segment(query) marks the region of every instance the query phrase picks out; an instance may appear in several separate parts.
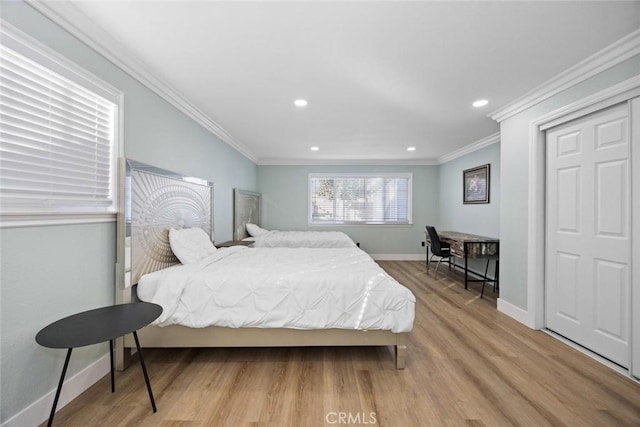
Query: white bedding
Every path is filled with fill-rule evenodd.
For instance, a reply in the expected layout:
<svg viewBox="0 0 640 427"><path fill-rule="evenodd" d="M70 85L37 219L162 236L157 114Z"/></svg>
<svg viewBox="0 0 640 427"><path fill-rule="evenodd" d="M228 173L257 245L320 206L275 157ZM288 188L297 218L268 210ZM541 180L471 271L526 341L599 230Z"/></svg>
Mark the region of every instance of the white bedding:
<svg viewBox="0 0 640 427"><path fill-rule="evenodd" d="M198 328L214 325L235 328L244 327L312 329L332 328L390 330L394 332L409 332L413 327L415 298L411 292L388 275L361 249L331 249L251 248L236 246L220 250L208 257L192 264L176 266L142 276L136 292L141 300L161 304L164 313L153 323L162 326L177 324Z"/></svg>
<svg viewBox="0 0 640 427"><path fill-rule="evenodd" d="M278 247L301 248L353 248L357 247L353 241L347 234L337 231L285 231L271 230L261 235L253 237L254 242L253 247L261 247L274 248Z"/></svg>

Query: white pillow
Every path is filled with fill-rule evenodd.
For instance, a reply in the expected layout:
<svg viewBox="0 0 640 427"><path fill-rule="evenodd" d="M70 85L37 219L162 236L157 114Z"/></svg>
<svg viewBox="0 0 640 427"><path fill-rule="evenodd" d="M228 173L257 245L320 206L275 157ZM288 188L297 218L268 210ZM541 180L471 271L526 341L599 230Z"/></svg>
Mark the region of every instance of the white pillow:
<svg viewBox="0 0 640 427"><path fill-rule="evenodd" d="M262 228L257 225L248 223L247 225L246 223L246 229L249 234L253 237L258 237L267 233L269 231L267 230Z"/></svg>
<svg viewBox="0 0 640 427"><path fill-rule="evenodd" d="M213 244L208 235L203 229L197 228L193 228L177 229L171 228L169 232L169 240L172 251L182 264L188 264L196 262L205 257L210 255L216 251L216 248Z"/></svg>

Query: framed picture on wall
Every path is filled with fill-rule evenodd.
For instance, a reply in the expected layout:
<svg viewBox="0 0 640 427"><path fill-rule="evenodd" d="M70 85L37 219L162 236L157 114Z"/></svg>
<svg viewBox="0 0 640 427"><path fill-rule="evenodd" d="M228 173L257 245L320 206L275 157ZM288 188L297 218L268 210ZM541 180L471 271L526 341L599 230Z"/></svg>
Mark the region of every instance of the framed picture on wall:
<svg viewBox="0 0 640 427"><path fill-rule="evenodd" d="M490 187L490 164L484 165L469 169L463 170L463 204L484 204L489 203Z"/></svg>

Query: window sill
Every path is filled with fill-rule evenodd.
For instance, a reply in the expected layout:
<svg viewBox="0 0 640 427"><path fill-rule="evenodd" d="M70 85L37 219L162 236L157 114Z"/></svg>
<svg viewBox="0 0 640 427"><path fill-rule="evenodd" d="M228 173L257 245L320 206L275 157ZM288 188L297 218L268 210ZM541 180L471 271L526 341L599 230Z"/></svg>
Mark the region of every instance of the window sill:
<svg viewBox="0 0 640 427"><path fill-rule="evenodd" d="M63 225L116 222L116 213L74 214L69 213L53 214L29 214L24 213L20 214L0 214L0 228L36 227L41 226Z"/></svg>

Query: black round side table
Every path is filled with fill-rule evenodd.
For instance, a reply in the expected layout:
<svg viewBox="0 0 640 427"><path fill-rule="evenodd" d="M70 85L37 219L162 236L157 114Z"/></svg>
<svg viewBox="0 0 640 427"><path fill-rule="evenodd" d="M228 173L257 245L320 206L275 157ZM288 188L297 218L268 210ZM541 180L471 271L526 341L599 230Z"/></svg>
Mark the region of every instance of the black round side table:
<svg viewBox="0 0 640 427"><path fill-rule="evenodd" d="M112 392L115 392L113 349L113 340L129 333L133 333L153 412L157 411L152 391L136 331L158 318L162 312L162 307L156 304L141 302L135 303L116 305L90 310L67 317L50 324L38 332L35 339L37 343L45 347L54 348L67 348L68 350L47 426L52 424L63 383L73 348L110 341L111 385Z"/></svg>

